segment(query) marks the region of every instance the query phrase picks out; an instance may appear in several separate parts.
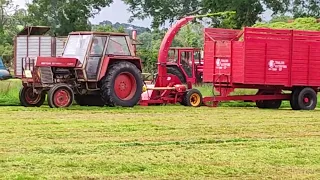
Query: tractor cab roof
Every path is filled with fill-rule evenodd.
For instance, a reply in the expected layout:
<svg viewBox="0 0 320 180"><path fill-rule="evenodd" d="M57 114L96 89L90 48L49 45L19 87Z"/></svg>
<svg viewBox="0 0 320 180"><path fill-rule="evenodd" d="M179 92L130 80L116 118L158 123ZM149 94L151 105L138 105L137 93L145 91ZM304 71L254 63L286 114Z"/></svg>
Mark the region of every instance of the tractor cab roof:
<svg viewBox="0 0 320 180"><path fill-rule="evenodd" d="M124 33L107 32L103 32L91 31L77 31L75 32L70 32L69 35L97 35L106 36L110 35L117 36L129 36L128 34Z"/></svg>

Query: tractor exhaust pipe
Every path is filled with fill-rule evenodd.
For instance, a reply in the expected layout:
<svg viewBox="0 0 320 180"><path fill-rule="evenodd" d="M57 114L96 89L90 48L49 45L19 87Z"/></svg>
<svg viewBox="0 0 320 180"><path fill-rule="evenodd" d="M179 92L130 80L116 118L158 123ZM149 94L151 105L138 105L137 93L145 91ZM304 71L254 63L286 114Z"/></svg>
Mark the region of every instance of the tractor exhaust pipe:
<svg viewBox="0 0 320 180"><path fill-rule="evenodd" d="M137 32L138 31L134 30L132 32L132 39L135 40L137 39ZM136 57L136 44L133 44L134 57L135 55Z"/></svg>

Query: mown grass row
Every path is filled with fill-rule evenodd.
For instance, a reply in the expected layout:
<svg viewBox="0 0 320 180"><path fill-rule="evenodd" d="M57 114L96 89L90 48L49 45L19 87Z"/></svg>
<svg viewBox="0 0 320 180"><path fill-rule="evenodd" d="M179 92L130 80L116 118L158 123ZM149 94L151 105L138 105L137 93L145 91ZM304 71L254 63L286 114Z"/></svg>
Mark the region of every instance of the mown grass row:
<svg viewBox="0 0 320 180"><path fill-rule="evenodd" d="M147 107L137 106L133 108L83 107L75 106L63 109L52 109L46 106L39 108L10 107L3 106L0 110L0 179L170 179L319 179L320 171L319 111L262 110L255 108L190 108L182 106L161 106ZM15 105L19 104L18 95L21 83L14 80L1 82L0 100L5 103ZM211 95L211 86L203 86L199 88L205 96ZM240 90L235 93L251 93L246 90ZM231 102L229 106L238 104Z"/></svg>
<svg viewBox="0 0 320 180"><path fill-rule="evenodd" d="M12 80L0 81L0 105L18 105L20 104L19 99L19 91L21 87L21 81L16 79ZM224 102L219 105L219 106L226 107L254 107L256 103L237 101L233 101L229 102ZM213 92L213 90L212 85L208 84L205 84L200 86L196 86L195 88L200 90L204 97L205 96L212 96L218 94L217 92ZM233 95L254 94L258 91L257 90L243 89L237 89L236 91L232 93ZM288 101L283 101L281 109L282 108L290 108L290 105ZM318 105L320 105L320 101L319 100Z"/></svg>
<svg viewBox="0 0 320 180"><path fill-rule="evenodd" d="M51 109L45 106L40 108L6 107L0 108L0 179L126 179L318 179L320 166L319 111L302 112L286 110L261 110L254 108L190 108L182 106L167 107L163 106L124 108L105 108L91 107L64 109Z"/></svg>

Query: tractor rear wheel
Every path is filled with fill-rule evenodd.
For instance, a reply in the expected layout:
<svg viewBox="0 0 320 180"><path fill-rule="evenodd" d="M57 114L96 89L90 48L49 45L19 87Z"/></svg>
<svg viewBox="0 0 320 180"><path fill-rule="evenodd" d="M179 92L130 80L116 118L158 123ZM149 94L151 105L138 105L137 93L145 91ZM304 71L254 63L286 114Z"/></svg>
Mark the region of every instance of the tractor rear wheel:
<svg viewBox="0 0 320 180"><path fill-rule="evenodd" d="M184 94L183 99L181 104L186 106L199 107L202 105L202 95L200 91L196 89L192 89L190 90L189 90Z"/></svg>
<svg viewBox="0 0 320 180"><path fill-rule="evenodd" d="M37 94L33 92L33 88L31 87L22 87L20 90L19 94L19 98L21 105L25 106L26 107L39 107L44 104L46 94L43 92L40 93L42 94Z"/></svg>
<svg viewBox="0 0 320 180"><path fill-rule="evenodd" d="M64 84L57 84L51 88L48 93L48 103L51 108L60 108L69 107L72 105L74 98L74 93L73 91L68 85Z"/></svg>
<svg viewBox="0 0 320 180"><path fill-rule="evenodd" d="M316 108L317 102L317 93L311 88L307 88L309 87L305 88L300 91L298 96L297 99L299 107L303 110L314 110Z"/></svg>
<svg viewBox="0 0 320 180"><path fill-rule="evenodd" d="M81 106L96 106L103 107L105 105L101 99L102 98L98 95L75 95L75 97L74 97L77 104Z"/></svg>
<svg viewBox="0 0 320 180"><path fill-rule="evenodd" d="M102 86L101 87L101 97L104 103L109 106L133 107L138 103L141 97L143 85L143 80L141 76L141 71L133 64L129 62L125 61L120 61L122 62L117 62L113 64L109 67L107 72L105 76L101 82Z"/></svg>
<svg viewBox="0 0 320 180"><path fill-rule="evenodd" d="M180 79L181 83L186 83L186 79L182 73L177 69L179 68L171 67L167 67L167 73L170 74L174 75L178 77Z"/></svg>

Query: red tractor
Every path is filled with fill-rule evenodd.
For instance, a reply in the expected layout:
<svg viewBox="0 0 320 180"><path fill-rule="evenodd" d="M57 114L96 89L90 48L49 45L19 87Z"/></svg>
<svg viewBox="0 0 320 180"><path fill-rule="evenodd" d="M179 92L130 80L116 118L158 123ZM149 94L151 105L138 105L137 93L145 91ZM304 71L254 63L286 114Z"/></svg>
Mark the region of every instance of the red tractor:
<svg viewBox="0 0 320 180"><path fill-rule="evenodd" d="M178 77L182 83L186 83L189 82L193 84L202 83L203 66L203 62L201 56L201 49L197 48L185 47L171 47L168 54L167 71L167 73L172 74Z"/></svg>
<svg viewBox="0 0 320 180"><path fill-rule="evenodd" d="M129 35L121 33L83 32L71 32L68 37L63 53L61 57L38 57L34 59L26 59L23 66L23 75L22 82L23 86L20 92L20 100L21 104L28 107L33 106L40 106L44 103L46 95L50 107L68 107L72 105L74 100L80 105L116 106L129 107L136 105L139 101L141 96L143 85L143 81L141 75L141 60L136 57Z"/></svg>

